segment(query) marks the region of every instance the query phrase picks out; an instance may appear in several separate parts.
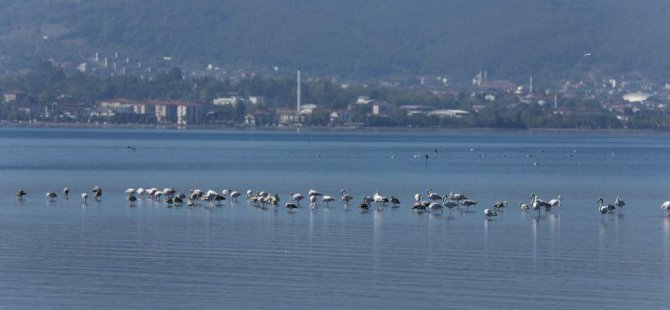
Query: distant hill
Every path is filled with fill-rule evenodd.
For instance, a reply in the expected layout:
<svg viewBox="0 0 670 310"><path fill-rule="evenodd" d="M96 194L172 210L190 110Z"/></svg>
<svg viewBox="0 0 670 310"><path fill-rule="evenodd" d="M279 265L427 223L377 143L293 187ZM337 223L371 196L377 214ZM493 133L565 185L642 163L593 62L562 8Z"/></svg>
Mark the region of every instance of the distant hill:
<svg viewBox="0 0 670 310"><path fill-rule="evenodd" d="M597 71L608 73L638 73L642 76L666 79L670 70L670 17L670 2L663 0L504 0L316 0L121 0L109 1L75 0L0 0L0 70L29 66L44 58L78 61L90 56L96 51L120 51L144 57L171 56L179 65L230 65L250 68L295 67L299 64L309 72L358 79L416 74L443 74L456 79L469 79L480 69L487 70L489 77L519 79L531 75L552 78Z"/></svg>

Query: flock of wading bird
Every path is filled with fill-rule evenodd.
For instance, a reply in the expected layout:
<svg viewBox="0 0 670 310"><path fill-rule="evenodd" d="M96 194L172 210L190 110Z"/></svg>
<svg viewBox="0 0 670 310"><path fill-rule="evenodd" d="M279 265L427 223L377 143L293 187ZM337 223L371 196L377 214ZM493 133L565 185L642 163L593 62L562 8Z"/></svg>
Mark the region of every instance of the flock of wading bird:
<svg viewBox="0 0 670 310"><path fill-rule="evenodd" d="M238 198L242 196L240 192L226 188L220 193L213 190L203 191L199 189L191 189L188 195L178 192L173 188L165 188L161 191L157 188L128 188L125 192L127 200L131 206L135 206L138 199L149 199L154 202L165 203L165 207L181 207L185 205L189 208L199 207L199 201L205 201L205 208L218 207L227 199L238 203ZM415 212L442 213L445 208L451 212L454 208L458 209L462 206L468 209L477 205L477 201L471 199L460 193L452 193L441 195L428 188L425 196L416 192L414 196L415 200L411 208ZM301 207L301 201L308 198L311 210L317 210L320 200L329 209L329 204L337 200L334 196L323 194L311 188L306 198L302 193L290 193L288 199L284 206L290 213ZM375 210L382 212L386 207L395 208L400 207L400 200L392 195L384 196L378 191L371 196L364 196L357 207L363 212L369 212L375 205ZM251 190L246 190L245 198L251 206L263 209L277 208L281 200L277 193L272 194L263 191L255 192ZM518 207L522 212L537 211L539 216L543 209L548 212L561 205L562 199L561 194L554 199L544 201L533 193L530 197L530 203L520 202ZM596 200L599 213L604 215L614 213L615 210L623 208L626 204L618 195L613 204L605 204L603 197ZM499 201L483 211L487 218L497 216L500 211L507 207L507 201ZM340 199L343 203L345 208L349 208L350 202L355 198L342 189ZM102 190L100 186L96 186L91 189L95 201L102 201ZM55 192L50 191L45 194L49 202L55 202L58 196ZM670 201L665 201L660 207L670 217ZM16 192L16 199L22 201L27 192L19 188ZM84 205L88 204L88 193L84 192L80 195ZM64 199L69 199L70 190L66 186L63 190Z"/></svg>

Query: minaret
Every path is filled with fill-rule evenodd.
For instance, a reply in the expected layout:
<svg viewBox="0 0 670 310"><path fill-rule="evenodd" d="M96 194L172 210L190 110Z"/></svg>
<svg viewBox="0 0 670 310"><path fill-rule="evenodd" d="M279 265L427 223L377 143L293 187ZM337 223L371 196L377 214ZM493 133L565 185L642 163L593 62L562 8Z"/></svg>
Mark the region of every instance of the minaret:
<svg viewBox="0 0 670 310"><path fill-rule="evenodd" d="M533 92L533 79L531 74L530 79L529 93L532 94Z"/></svg>
<svg viewBox="0 0 670 310"><path fill-rule="evenodd" d="M554 109L557 109L557 102L558 104L557 97L557 92L555 92L554 101Z"/></svg>
<svg viewBox="0 0 670 310"><path fill-rule="evenodd" d="M297 75L297 112L300 113L301 99L301 87L300 68L298 68Z"/></svg>

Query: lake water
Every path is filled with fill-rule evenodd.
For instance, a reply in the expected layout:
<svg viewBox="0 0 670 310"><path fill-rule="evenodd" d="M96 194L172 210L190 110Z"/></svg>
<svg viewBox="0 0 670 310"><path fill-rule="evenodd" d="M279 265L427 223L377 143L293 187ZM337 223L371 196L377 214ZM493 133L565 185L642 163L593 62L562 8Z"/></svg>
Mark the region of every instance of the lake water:
<svg viewBox="0 0 670 310"><path fill-rule="evenodd" d="M34 129L0 129L0 235L0 309L222 309L430 309L443 308L476 309L526 308L541 309L667 309L667 286L670 281L670 222L658 207L669 198L667 173L670 162L670 138L663 134L497 132L385 133L253 132L170 130ZM212 208L166 208L164 203L142 200L130 208L123 192L127 187L174 187L182 193L194 188L266 191L280 194L280 208L263 210L251 206L244 200ZM462 192L480 203L470 213L416 214L410 210L414 193L425 193L428 187L439 193ZM291 191L305 194L312 188L337 197L343 188L357 198L347 210L339 201L312 211L306 206L291 214L282 206ZM395 195L402 201L401 208L363 213L356 207L361 198L378 190L384 195ZM531 192L546 200L562 195L564 204L548 214L521 213L517 203L528 200ZM619 214L600 215L595 201L600 196L611 204L619 194L628 204ZM103 188L102 201L83 205L78 196L98 184ZM510 205L495 218L487 221L481 211L502 199ZM17 187L29 192L22 202L14 199ZM45 193L51 190L60 194L56 202L48 202ZM69 200L62 199L62 189L67 186L73 191Z"/></svg>

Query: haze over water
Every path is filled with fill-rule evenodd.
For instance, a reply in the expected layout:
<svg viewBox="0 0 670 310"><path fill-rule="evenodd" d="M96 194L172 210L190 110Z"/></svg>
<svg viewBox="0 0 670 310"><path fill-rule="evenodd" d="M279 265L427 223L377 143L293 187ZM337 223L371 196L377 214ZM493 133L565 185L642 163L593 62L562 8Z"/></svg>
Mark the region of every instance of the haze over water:
<svg viewBox="0 0 670 310"><path fill-rule="evenodd" d="M669 198L667 183L670 143L666 135L639 133L546 132L338 133L302 132L221 132L217 131L64 129L0 129L0 309L200 308L272 309L507 308L564 309L593 308L624 309L665 309L670 267L670 223L658 207ZM186 194L190 188L277 192L282 200L278 209L262 210L250 206L245 200L213 208L165 208L165 204L144 200L130 208L123 192L127 187L173 187ZM428 187L439 193L460 192L479 202L470 213L416 214L410 210L415 192L425 194ZM315 213L306 206L290 214L283 206L290 192L306 193L312 188L339 198L342 188L357 198L347 210L339 200L327 208L322 203ZM401 198L401 208L361 213L357 206L362 197L378 191ZM528 202L531 192L546 200L562 195L564 204L548 214L521 213L517 203ZM600 215L595 202L599 196L611 204L619 194L627 204L619 214ZM97 184L103 188L103 200L82 205L79 196ZM506 199L509 206L493 220L486 220L481 210ZM51 190L60 194L56 202L48 203L44 193ZM13 197L18 187L29 193L21 203ZM72 191L70 200L62 199L62 188L68 186Z"/></svg>

